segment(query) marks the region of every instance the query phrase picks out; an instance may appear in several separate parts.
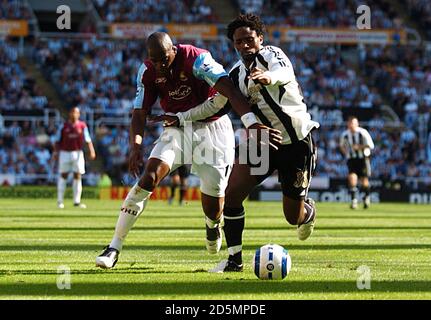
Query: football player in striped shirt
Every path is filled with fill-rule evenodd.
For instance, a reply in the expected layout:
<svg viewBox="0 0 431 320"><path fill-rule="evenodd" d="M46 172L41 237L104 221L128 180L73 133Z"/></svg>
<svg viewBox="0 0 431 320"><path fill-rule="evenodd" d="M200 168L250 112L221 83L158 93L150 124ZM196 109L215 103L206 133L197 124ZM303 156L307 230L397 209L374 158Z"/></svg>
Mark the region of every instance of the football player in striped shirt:
<svg viewBox="0 0 431 320"><path fill-rule="evenodd" d="M240 161L241 156L236 159L226 192L224 211L224 230L228 249L229 257L216 266L211 272L242 271L242 235L244 227L245 217L243 202L254 188L277 170L283 194L282 204L285 217L289 224L297 226L299 240L306 240L313 231L316 215L314 200L307 198L311 178L315 167L316 152L310 132L319 127L318 123L311 120L291 63L283 51L279 47L263 45L264 37L264 25L258 16L251 14L241 15L228 25L228 38L232 41L240 59L231 70L230 76L236 86L248 100L251 106L252 112L241 116L241 120L248 129L255 122L282 131L282 141L278 148L271 148L267 159L268 169L265 173L256 175L251 172L255 164ZM195 109L175 114L180 125L186 121L196 121L217 112L225 106L227 99L220 95L217 96ZM247 148L251 148L251 144L253 140L249 139ZM165 116L164 120L169 120L174 117Z"/></svg>
<svg viewBox="0 0 431 320"><path fill-rule="evenodd" d="M347 119L347 129L342 134L340 138L340 147L341 151L347 160L348 172L348 186L351 197L351 209L357 209L358 203L357 197L358 189L357 187L359 178L361 184L362 190L364 194L363 200L364 210L370 207L370 191L369 178L371 174L370 158L372 149L374 149L374 144L370 135L366 129L359 127L358 117L352 116Z"/></svg>

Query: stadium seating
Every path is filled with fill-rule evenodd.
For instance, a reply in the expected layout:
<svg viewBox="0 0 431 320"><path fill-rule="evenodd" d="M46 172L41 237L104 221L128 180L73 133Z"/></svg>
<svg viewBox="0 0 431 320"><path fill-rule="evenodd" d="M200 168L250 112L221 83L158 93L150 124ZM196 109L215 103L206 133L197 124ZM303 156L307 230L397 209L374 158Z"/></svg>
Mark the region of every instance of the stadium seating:
<svg viewBox="0 0 431 320"><path fill-rule="evenodd" d="M103 0L92 0L102 19L107 22L143 22L147 23L154 22L200 23L217 22L217 19L211 7L203 0L194 1L180 0L147 1L127 0L123 1Z"/></svg>
<svg viewBox="0 0 431 320"><path fill-rule="evenodd" d="M316 134L320 155L316 175L338 178L346 177L346 168L338 148L338 137L346 124L330 112L325 113L326 108L347 111L350 107L373 111L375 116L366 123L377 146L372 161L373 176L397 182L405 176L431 178L431 149L427 145L430 127L431 89L431 56L423 47L362 45L355 47L324 44L318 45L295 41L278 44L286 53L292 62L308 106L313 110L316 105L321 109L318 120L322 125ZM130 178L127 173L127 153L128 119L135 93L136 71L147 54L143 40L112 40L95 37L85 39L53 39L37 38L30 47L33 60L69 106L77 105L90 123L98 153L103 160L103 170L110 173L114 184L123 184ZM311 0L300 2L281 0L264 1L258 0L239 0L234 2L244 12L257 12L262 14L268 24L283 24L302 27L318 26L343 27L354 25L355 9L360 3L356 0L334 1ZM45 138L55 135L55 124L36 133L28 131L28 127L39 127L37 123L17 122L6 120L0 128L0 161L2 173L43 174L53 177L55 172L46 155L52 151L52 142ZM103 22L212 22L218 20L205 1L131 1L92 0ZM35 83L29 78L18 62L18 46L10 41L1 40L0 55L0 111L18 110L22 112L46 109L48 101ZM205 48L229 70L237 58L229 41L222 37L216 40L184 40L184 42ZM373 1L372 28L395 28L402 24L396 12L387 6L387 1ZM400 128L391 127L378 112L380 105L389 104L401 120ZM19 1L4 1L0 15L11 18L27 9ZM425 2L411 0L407 5L411 12L422 13L418 19L423 26L430 16ZM147 153L160 130L160 125L147 131L145 143ZM17 159L25 159L21 164L15 165ZM98 179L95 172L92 177L93 183ZM22 183L39 183L33 179ZM154 113L162 112L156 106ZM233 115L236 125L239 120Z"/></svg>

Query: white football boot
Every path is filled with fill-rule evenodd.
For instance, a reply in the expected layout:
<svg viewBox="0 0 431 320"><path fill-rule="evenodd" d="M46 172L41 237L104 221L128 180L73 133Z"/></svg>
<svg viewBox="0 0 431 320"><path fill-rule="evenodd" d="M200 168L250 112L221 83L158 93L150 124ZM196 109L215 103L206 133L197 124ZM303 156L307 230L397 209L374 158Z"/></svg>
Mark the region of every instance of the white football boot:
<svg viewBox="0 0 431 320"><path fill-rule="evenodd" d="M304 201L314 208L314 215L312 219L306 223L302 224L297 227L297 231L298 239L303 241L304 240L308 239L313 232L316 218L317 212L314 199L309 198Z"/></svg>

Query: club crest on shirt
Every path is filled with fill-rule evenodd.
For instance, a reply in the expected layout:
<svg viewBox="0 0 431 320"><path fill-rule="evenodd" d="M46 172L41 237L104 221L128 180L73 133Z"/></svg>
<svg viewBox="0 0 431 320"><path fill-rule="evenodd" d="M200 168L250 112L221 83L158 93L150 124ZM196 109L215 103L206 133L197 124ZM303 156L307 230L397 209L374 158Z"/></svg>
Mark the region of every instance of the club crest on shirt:
<svg viewBox="0 0 431 320"><path fill-rule="evenodd" d="M262 89L262 85L260 84L258 84L249 88L249 92L250 96L249 101L251 104L258 104L259 100L260 102L260 98L259 94L261 89Z"/></svg>
<svg viewBox="0 0 431 320"><path fill-rule="evenodd" d="M308 172L306 169L305 171L301 170L296 173L296 180L293 185L296 188L307 188L308 184Z"/></svg>
<svg viewBox="0 0 431 320"><path fill-rule="evenodd" d="M187 76L186 76L184 71L181 71L179 77L181 81L186 81L188 80Z"/></svg>
<svg viewBox="0 0 431 320"><path fill-rule="evenodd" d="M155 81L156 84L165 83L167 81L166 77L158 77L160 78L156 78Z"/></svg>

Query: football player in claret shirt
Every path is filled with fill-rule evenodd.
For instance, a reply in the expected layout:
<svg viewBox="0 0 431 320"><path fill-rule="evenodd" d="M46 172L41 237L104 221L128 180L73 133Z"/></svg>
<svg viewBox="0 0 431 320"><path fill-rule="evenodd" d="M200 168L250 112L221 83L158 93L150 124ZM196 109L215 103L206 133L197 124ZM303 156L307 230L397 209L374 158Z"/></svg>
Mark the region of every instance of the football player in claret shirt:
<svg viewBox="0 0 431 320"><path fill-rule="evenodd" d="M154 103L159 98L162 109L167 113L174 113L187 111L206 101L218 92L228 98L233 109L241 116L247 115L246 127L267 132L273 144L282 140L279 131L258 123L246 100L233 84L224 68L212 58L209 51L189 45L178 44L174 46L169 35L163 32L155 32L147 40L148 59L139 68L137 79L137 92L131 122L130 137L131 149L129 159L129 172L141 178L131 189L122 205L112 241L96 259L96 266L103 268L112 268L116 263L124 241L131 228L142 212L155 187L172 171L185 164L192 164L192 172L200 176L200 186L203 210L205 214L206 228L206 246L209 253L217 253L221 246L221 224L225 190L234 161L234 135L231 121L227 115L228 107L191 124L190 133L186 127L166 127L154 147L145 166L142 177L140 170L143 161L142 144L146 120ZM196 151L203 147L212 154L210 159Z"/></svg>
<svg viewBox="0 0 431 320"><path fill-rule="evenodd" d="M90 159L93 160L97 157L91 139L88 128L85 122L80 120L80 111L78 107L73 107L70 111L68 121L65 122L57 133L57 140L54 147L53 159L59 163L59 174L57 183L58 207L64 209L64 194L66 189L67 179L70 172L73 172L73 198L74 206L82 208L86 208L85 204L81 203L82 185L82 180L81 176L85 173L85 162L83 148L84 140L88 146L90 153Z"/></svg>

